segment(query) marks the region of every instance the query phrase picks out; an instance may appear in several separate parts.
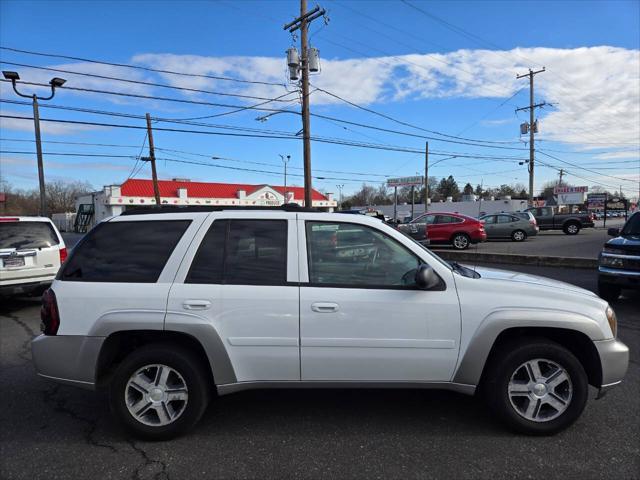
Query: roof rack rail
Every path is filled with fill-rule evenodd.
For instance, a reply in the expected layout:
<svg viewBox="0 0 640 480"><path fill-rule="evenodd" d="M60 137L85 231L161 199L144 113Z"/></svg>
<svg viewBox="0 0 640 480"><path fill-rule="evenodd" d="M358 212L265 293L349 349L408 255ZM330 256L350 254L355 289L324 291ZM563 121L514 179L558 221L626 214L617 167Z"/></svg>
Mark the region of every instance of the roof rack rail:
<svg viewBox="0 0 640 480"><path fill-rule="evenodd" d="M172 205L150 206L135 207L125 211L120 215L124 216L154 214L167 213L181 213L204 212L209 212L231 210L245 211L258 210L275 211L298 212L320 212L320 210L313 208L309 208L303 207L295 203L290 203L279 206L216 206L198 205L182 206Z"/></svg>

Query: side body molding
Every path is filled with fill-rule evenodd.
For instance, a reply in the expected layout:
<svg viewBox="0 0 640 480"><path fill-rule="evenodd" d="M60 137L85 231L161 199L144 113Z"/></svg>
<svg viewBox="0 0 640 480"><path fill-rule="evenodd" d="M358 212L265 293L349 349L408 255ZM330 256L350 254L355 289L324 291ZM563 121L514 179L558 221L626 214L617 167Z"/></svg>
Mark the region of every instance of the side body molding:
<svg viewBox="0 0 640 480"><path fill-rule="evenodd" d="M464 331L465 323L463 319L463 342L468 338L466 347L451 382L463 384L478 385L486 362L496 339L505 330L522 327L551 328L559 328L567 330L573 330L584 334L592 340L603 340L602 333L596 321L578 313L551 309L506 308L493 311L484 319L473 333Z"/></svg>

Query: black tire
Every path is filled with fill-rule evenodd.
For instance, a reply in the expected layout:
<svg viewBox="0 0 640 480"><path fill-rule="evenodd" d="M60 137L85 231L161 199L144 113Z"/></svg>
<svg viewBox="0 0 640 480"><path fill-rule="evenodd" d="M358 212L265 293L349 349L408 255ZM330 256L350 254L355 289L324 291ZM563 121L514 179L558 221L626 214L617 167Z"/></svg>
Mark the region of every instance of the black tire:
<svg viewBox="0 0 640 480"><path fill-rule="evenodd" d="M598 283L598 295L603 299L611 303L617 300L621 293L621 287L617 285L610 284L600 281Z"/></svg>
<svg viewBox="0 0 640 480"><path fill-rule="evenodd" d="M514 230L516 231L512 232L511 237L512 241L517 242L521 242L526 240L527 239L527 235L525 231L521 230Z"/></svg>
<svg viewBox="0 0 640 480"><path fill-rule="evenodd" d="M464 250L468 248L471 242L470 238L467 234L463 233L456 233L451 237L451 242L454 248L458 250Z"/></svg>
<svg viewBox="0 0 640 480"><path fill-rule="evenodd" d="M147 440L157 441L170 439L185 433L197 423L206 409L210 400L211 384L210 375L198 357L186 350L173 344L156 343L143 346L133 352L122 361L117 368L110 384L109 395L111 410L127 431L137 437ZM188 393L188 398L181 414L171 423L161 426L148 425L137 419L129 412L127 405L127 385L131 377L145 366L159 364L170 367L182 377Z"/></svg>
<svg viewBox="0 0 640 480"><path fill-rule="evenodd" d="M574 235L578 234L581 228L580 224L574 221L570 221L572 222L567 222L563 227L563 232L568 235Z"/></svg>
<svg viewBox="0 0 640 480"><path fill-rule="evenodd" d="M489 406L498 417L512 430L529 435L552 435L565 429L577 420L584 409L588 398L588 378L582 365L574 355L564 347L550 340L542 338L535 338L511 343L503 347L493 356L493 360L486 373L481 390ZM544 359L555 363L564 369L570 381L572 392L566 408L563 412L556 417L549 416L549 420L534 421L527 418L516 409L509 396L509 383L512 377L524 363L536 359ZM535 400L538 406L538 413L542 414L543 408L549 408L539 400ZM529 397L521 397L526 403L520 407L524 410L528 404ZM543 419L544 415L538 417Z"/></svg>

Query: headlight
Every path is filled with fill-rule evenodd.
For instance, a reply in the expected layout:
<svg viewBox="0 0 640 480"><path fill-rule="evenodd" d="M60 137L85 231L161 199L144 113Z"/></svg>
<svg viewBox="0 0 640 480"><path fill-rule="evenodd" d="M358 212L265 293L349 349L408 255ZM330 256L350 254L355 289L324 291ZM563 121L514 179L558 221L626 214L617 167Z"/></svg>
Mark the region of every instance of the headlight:
<svg viewBox="0 0 640 480"><path fill-rule="evenodd" d="M603 252L608 253L614 253L614 254L618 253L618 254L622 252L619 249L610 247L610 246L605 245L603 248Z"/></svg>
<svg viewBox="0 0 640 480"><path fill-rule="evenodd" d="M617 337L617 319L614 310L610 307L612 306L608 306L606 310L606 314L609 325L613 334L614 338Z"/></svg>

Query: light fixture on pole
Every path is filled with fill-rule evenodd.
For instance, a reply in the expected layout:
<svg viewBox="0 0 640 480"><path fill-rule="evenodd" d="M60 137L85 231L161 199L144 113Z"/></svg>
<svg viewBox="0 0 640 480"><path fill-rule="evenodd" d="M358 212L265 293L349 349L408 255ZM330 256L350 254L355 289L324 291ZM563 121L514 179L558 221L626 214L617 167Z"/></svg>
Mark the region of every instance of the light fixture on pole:
<svg viewBox="0 0 640 480"><path fill-rule="evenodd" d="M289 163L290 159L290 155L284 155L280 154L279 156L280 156L284 164L284 202L285 204L289 203L288 199L287 184L287 164Z"/></svg>
<svg viewBox="0 0 640 480"><path fill-rule="evenodd" d="M34 125L36 146L39 183L40 199L40 203L39 216L47 216L46 201L46 196L44 174L42 149L41 140L39 112L38 103L38 97L36 94L28 95L20 93L17 88L16 84L20 77L17 72L9 71L2 71L3 75L6 80L10 80L14 91L18 96L32 99ZM49 100L53 98L57 87L61 87L67 81L58 77L54 77L49 83L51 90L51 95L39 99L41 100Z"/></svg>

